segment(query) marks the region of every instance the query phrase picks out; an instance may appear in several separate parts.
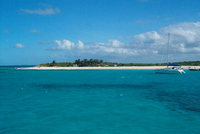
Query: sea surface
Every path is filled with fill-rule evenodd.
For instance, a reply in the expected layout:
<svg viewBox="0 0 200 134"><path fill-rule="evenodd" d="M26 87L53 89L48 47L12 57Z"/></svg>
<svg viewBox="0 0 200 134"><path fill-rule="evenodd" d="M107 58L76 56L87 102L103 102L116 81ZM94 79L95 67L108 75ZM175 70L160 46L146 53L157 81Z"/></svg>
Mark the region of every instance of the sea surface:
<svg viewBox="0 0 200 134"><path fill-rule="evenodd" d="M3 134L200 134L200 71L191 71L185 70L187 74L155 74L153 70L51 70L14 70L13 67L0 67L0 133Z"/></svg>

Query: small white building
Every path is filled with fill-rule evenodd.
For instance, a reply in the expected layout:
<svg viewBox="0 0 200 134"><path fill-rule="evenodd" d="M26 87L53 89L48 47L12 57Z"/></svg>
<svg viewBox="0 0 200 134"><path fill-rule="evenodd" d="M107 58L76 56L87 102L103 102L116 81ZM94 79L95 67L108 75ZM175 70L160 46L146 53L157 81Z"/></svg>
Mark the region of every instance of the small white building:
<svg viewBox="0 0 200 134"><path fill-rule="evenodd" d="M73 67L77 67L77 64L73 64Z"/></svg>

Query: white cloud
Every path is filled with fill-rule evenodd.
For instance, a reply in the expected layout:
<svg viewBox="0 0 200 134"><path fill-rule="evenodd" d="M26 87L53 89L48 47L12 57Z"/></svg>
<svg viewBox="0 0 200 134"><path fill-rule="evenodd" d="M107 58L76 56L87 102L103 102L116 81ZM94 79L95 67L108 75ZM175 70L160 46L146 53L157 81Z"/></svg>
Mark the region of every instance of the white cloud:
<svg viewBox="0 0 200 134"><path fill-rule="evenodd" d="M122 54L123 55L124 54L130 56L134 56L138 55L138 52L135 50L122 48L120 48L116 50L117 55L118 54Z"/></svg>
<svg viewBox="0 0 200 134"><path fill-rule="evenodd" d="M158 52L161 53L164 46L166 46L168 39L167 35L168 35L169 32L171 34L170 45L172 51L178 53L183 53L181 54L188 53L198 54L200 47L200 22L195 23L191 22L192 23L183 22L185 23L181 23L167 27L161 29L160 32L153 31L144 33L139 35L136 35L135 37L136 41L132 43L132 46L139 48L142 46L143 48L146 47L146 49L150 49Z"/></svg>
<svg viewBox="0 0 200 134"><path fill-rule="evenodd" d="M52 8L50 5L42 4L45 8L43 9L32 9L34 10L30 9L20 9L21 12L24 12L29 14L33 14L46 15L56 14L61 13L61 12L59 8Z"/></svg>
<svg viewBox="0 0 200 134"><path fill-rule="evenodd" d="M23 46L23 45L18 43L18 44L15 45L16 48L25 48L25 46Z"/></svg>
<svg viewBox="0 0 200 134"><path fill-rule="evenodd" d="M88 46L86 51L85 49L85 52L90 54L105 55L109 55L122 56L126 56L124 55L128 56L133 55L135 56L139 54L134 50L130 48L129 44L125 44L117 40L108 40L108 42L106 43L95 43L92 45L91 43L89 47Z"/></svg>
<svg viewBox="0 0 200 134"><path fill-rule="evenodd" d="M108 41L107 45L113 47L123 47L125 44L117 40L108 40Z"/></svg>
<svg viewBox="0 0 200 134"><path fill-rule="evenodd" d="M84 48L89 49L90 49L89 46L87 46L85 47L83 42L81 41L77 41L79 42L75 45L76 44L68 40L64 39L63 41L57 40L54 41L54 43L58 46L56 47L47 48L47 50L56 51L70 50L75 49L83 50Z"/></svg>
<svg viewBox="0 0 200 134"><path fill-rule="evenodd" d="M49 50L69 50L73 49L75 45L73 44L75 43L68 41L70 40L65 40L65 38L62 42L59 40L55 40L54 43L59 46L56 48L52 48Z"/></svg>
<svg viewBox="0 0 200 134"><path fill-rule="evenodd" d="M200 39L200 22L194 23L188 23L184 22L186 23L175 24L177 25L172 25L168 27L166 27L162 29L161 30L161 34L164 34L171 33L172 37L172 42L176 44L178 43L182 43L186 45L187 47L191 46L195 46L198 45L199 47Z"/></svg>
<svg viewBox="0 0 200 134"><path fill-rule="evenodd" d="M170 44L170 49L175 56L174 60L177 61L181 58L177 55L181 55L182 61L187 60L192 60L189 55L191 54L192 56L197 55L195 60L199 59L200 47L200 22L195 23L191 22L189 23L186 22L162 28L160 31L151 31L137 35L131 37L135 39L131 42L126 44L118 40L109 40L105 43L99 43L97 42L93 43L85 44L80 40L76 45L68 40L64 40L62 41L56 40L57 47L48 49L47 50L72 50L74 55L84 56L91 55L91 59L94 56L111 57L129 59L133 58L135 59L144 59L149 62L160 62L164 49L167 49L168 37L168 33L172 34L171 35ZM140 62L145 62L141 60Z"/></svg>
<svg viewBox="0 0 200 134"><path fill-rule="evenodd" d="M150 31L152 32L149 32L137 35L134 36L137 40L143 42L143 43L147 42L148 43L152 42L156 42L156 41L161 39L160 35L155 31Z"/></svg>
<svg viewBox="0 0 200 134"><path fill-rule="evenodd" d="M78 41L77 45L77 49L84 49L84 43L80 41Z"/></svg>

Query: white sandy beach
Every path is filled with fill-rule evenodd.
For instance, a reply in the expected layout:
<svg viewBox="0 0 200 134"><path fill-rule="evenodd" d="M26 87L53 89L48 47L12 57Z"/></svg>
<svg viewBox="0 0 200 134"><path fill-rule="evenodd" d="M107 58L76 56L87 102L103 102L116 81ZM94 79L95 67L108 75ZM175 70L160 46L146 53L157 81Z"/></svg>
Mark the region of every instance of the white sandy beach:
<svg viewBox="0 0 200 134"><path fill-rule="evenodd" d="M131 66L129 67L35 67L23 68L19 68L17 69L30 70L146 70L166 68L166 66ZM182 66L183 69L189 69L190 66ZM195 66L196 68L200 68L200 66Z"/></svg>

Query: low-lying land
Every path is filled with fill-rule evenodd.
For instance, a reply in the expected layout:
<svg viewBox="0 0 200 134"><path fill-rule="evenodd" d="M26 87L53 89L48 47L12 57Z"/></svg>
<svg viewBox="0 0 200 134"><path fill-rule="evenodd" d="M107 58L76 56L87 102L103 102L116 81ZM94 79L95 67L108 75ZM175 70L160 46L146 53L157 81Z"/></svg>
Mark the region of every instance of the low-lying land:
<svg viewBox="0 0 200 134"><path fill-rule="evenodd" d="M104 62L103 60L95 59L86 60L88 59L81 60L79 59L77 60L74 61L76 62L61 62L57 63L55 60L51 63L44 63L37 66L38 67L125 67L142 66L167 66L167 63L160 63L162 64L158 63L125 63L109 62ZM200 61L185 61L183 62L173 62L173 64L176 64L184 66L200 66Z"/></svg>
<svg viewBox="0 0 200 134"><path fill-rule="evenodd" d="M163 64L155 63L147 63L149 64L141 63L123 63L109 62L105 62L102 60L94 59L86 60L88 59L81 60L79 59L74 62L62 62L56 63L55 60L51 63L46 63L38 65L38 66L26 68L22 68L20 69L37 70L134 70L152 69L166 68L167 64L168 63L161 63ZM172 64L175 64L182 65L182 68L185 69L189 69L189 67L194 66L197 68L200 68L200 61L185 61L183 62L176 62Z"/></svg>
<svg viewBox="0 0 200 134"><path fill-rule="evenodd" d="M36 67L23 68L19 68L19 69L32 70L150 70L162 68L166 68L166 66L130 66L126 67L128 66L120 67L40 67L36 66ZM191 66L182 66L183 69L187 69ZM200 68L200 66L195 66L198 68Z"/></svg>

